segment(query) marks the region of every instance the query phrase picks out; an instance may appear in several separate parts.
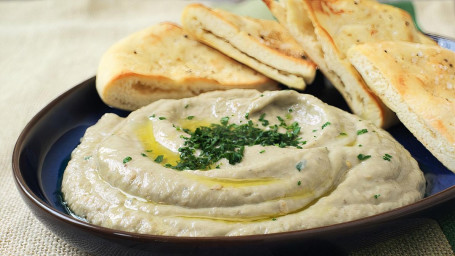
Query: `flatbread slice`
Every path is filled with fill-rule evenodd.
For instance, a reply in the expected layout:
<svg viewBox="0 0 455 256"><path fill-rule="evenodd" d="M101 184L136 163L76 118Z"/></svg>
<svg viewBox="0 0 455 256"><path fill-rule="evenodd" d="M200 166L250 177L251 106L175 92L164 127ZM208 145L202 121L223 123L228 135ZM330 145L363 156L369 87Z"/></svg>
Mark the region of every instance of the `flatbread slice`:
<svg viewBox="0 0 455 256"><path fill-rule="evenodd" d="M331 83L337 88L342 88L344 87L343 83L335 72L329 69L325 61L321 45L318 40L314 31L314 28L304 8L303 2L290 0L262 0L282 26L283 25L293 37L303 48L309 58L317 64L318 68ZM340 91L344 98L348 97L346 91Z"/></svg>
<svg viewBox="0 0 455 256"><path fill-rule="evenodd" d="M212 9L200 4L190 4L184 10L182 16L182 25L185 30L202 42L220 51L234 59L289 87L302 90L308 84L314 80L316 72L316 65L308 59L303 49L287 31L287 30L276 21L257 19L249 17L236 15L222 10Z"/></svg>
<svg viewBox="0 0 455 256"><path fill-rule="evenodd" d="M313 41L315 34L324 58L321 62L320 49L318 58L313 60L322 68L324 64L340 78L341 82L331 82L340 92L354 113L373 122L378 126L387 127L396 122L395 116L368 88L360 76L346 58L346 51L353 45L362 43L389 40L420 42L425 38L415 27L409 14L402 10L389 5L381 4L372 0L322 0L318 1L306 0L285 0L283 4L290 16L296 17L292 20L288 19L288 23L300 22L300 25L294 27L299 28L301 34L309 33L310 27L308 23L309 18L315 33L310 34ZM304 24L296 18L306 16ZM300 13L291 15L296 9Z"/></svg>
<svg viewBox="0 0 455 256"><path fill-rule="evenodd" d="M108 49L101 59L98 69L96 81L96 88L102 100L107 104L117 108L128 110L134 110L162 98L181 98L193 96L209 91L239 88L265 90L278 89L277 83L254 70L195 40L177 25L165 22L150 27L135 33L123 39Z"/></svg>
<svg viewBox="0 0 455 256"><path fill-rule="evenodd" d="M429 151L449 169L455 173L455 52L440 47L436 45L428 45L405 42L383 42L381 43L370 43L354 46L347 52L348 58L365 80L367 85L378 95L385 104L395 112L401 121Z"/></svg>

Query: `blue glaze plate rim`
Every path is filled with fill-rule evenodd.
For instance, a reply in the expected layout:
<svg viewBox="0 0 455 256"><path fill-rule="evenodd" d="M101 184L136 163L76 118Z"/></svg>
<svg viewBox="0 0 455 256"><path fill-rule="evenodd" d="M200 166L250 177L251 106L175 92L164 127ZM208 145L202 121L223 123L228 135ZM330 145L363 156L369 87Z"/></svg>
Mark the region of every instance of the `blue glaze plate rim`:
<svg viewBox="0 0 455 256"><path fill-rule="evenodd" d="M397 125L388 130L413 156L418 162L426 177L427 185L426 197L418 202L380 214L348 222L317 228L271 234L234 237L175 237L139 234L105 228L87 223L70 215L61 201L60 192L61 177L72 150L79 144L79 140L89 126L94 124L105 113L113 113L123 116L127 116L128 112L109 107L102 102L95 89L95 76L69 90L51 102L34 117L23 130L16 143L12 157L13 173L17 187L22 196L45 213L49 218L56 218L70 224L75 228L88 229L96 233L118 237L138 239L145 241L187 242L196 241L249 241L282 239L288 237L307 237L325 233L330 234L341 233L348 228L356 229L373 224L378 224L414 215L444 203L455 198L455 174L442 165L403 125ZM347 110L347 106L338 93L319 72L314 83L303 92L311 94L334 106ZM455 50L455 41L437 36L429 35L443 47Z"/></svg>

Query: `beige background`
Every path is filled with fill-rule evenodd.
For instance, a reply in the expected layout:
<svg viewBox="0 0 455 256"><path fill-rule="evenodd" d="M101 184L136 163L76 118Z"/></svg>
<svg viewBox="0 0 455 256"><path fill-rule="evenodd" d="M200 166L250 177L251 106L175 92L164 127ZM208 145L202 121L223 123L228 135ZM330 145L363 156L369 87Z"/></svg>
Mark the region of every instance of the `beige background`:
<svg viewBox="0 0 455 256"><path fill-rule="evenodd" d="M0 106L2 110L0 114L0 221L0 255L78 255L82 253L55 236L38 222L21 199L13 182L11 160L14 144L22 129L33 116L54 98L75 85L94 75L101 55L108 47L121 38L135 31L161 21L178 21L182 8L191 1L182 0L152 1L139 0L123 1L82 0L78 1L39 0L35 1L0 1ZM425 31L455 37L455 3L450 0L440 1L416 1L416 9L419 24ZM436 247L440 254L450 254L450 248L436 223L429 221L424 232L417 227L408 231L412 236L398 237L401 245L400 250L406 252L413 248L423 252L432 252ZM371 243L356 250L358 254L385 254L398 251L393 248L393 243L385 238L385 243Z"/></svg>

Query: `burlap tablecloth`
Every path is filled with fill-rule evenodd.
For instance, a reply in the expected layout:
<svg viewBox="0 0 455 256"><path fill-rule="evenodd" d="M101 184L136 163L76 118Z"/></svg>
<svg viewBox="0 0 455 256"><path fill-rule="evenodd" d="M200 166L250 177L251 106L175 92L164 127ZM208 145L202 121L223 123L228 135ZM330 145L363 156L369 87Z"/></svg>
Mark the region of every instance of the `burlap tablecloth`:
<svg viewBox="0 0 455 256"><path fill-rule="evenodd" d="M68 244L45 228L31 213L21 199L13 182L11 166L12 151L17 138L28 121L49 102L65 91L95 74L99 59L105 50L116 41L131 33L161 21L170 21L179 22L180 11L191 1L176 0L156 1L135 0L125 1L82 0L78 1L39 0L35 1L0 1L0 108L0 130L0 255L83 255L84 253ZM353 255L368 255L427 254L449 255L454 254L438 223L433 220L421 220L420 225L410 225L395 232L385 234L371 241L366 238L351 245ZM439 1L416 1L414 5L418 22L423 30L455 38L455 3L451 0ZM227 4L219 1L198 1L209 4ZM249 3L240 3L242 8Z"/></svg>

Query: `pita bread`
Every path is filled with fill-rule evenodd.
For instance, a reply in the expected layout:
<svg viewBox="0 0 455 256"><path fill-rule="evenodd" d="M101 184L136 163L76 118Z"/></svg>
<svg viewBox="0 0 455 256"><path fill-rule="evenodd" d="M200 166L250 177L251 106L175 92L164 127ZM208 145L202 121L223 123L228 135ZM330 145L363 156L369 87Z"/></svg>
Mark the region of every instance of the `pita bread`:
<svg viewBox="0 0 455 256"><path fill-rule="evenodd" d="M303 2L299 1L282 0L278 1L274 0L262 0L264 2L272 13L278 20L289 32L303 48L310 59L317 64L318 68L331 83L337 88L343 88L344 86L338 75L329 69L325 61L321 45L318 40L314 31L314 28L311 21L305 13ZM341 94L345 93L344 91L340 91Z"/></svg>
<svg viewBox="0 0 455 256"><path fill-rule="evenodd" d="M428 45L405 42L382 42L353 46L347 53L350 61L360 73L368 85L381 99L385 104L395 112L400 120L431 153L447 167L455 173L455 52L440 47L436 45Z"/></svg>
<svg viewBox="0 0 455 256"><path fill-rule="evenodd" d="M335 73L341 81L334 81L328 76L335 87L339 90L354 113L365 119L372 121L378 126L387 127L396 122L395 116L368 88L361 77L346 58L346 51L353 45L368 42L374 42L388 40L419 42L426 39L414 26L410 15L403 10L371 0L322 0L318 1L306 0L286 0L284 5L289 15L297 10L301 13L291 15L297 18L303 16L310 20L314 30L311 38L319 43L319 55L317 59L312 59L322 68L325 64L328 69ZM295 26L300 34L309 33L310 27L307 19L304 25ZM294 23L296 19L291 20L287 17L288 23ZM321 48L324 61L321 61ZM311 37L306 34L306 38Z"/></svg>
<svg viewBox="0 0 455 256"><path fill-rule="evenodd" d="M289 87L297 89L304 89L306 85L314 80L316 71L316 66L313 62L308 60L306 55L303 49L287 31L287 30L276 21L256 19L244 16L240 16L221 10L211 9L200 4L191 4L184 9L182 16L182 25L185 30L202 42L220 51L234 59Z"/></svg>
<svg viewBox="0 0 455 256"><path fill-rule="evenodd" d="M242 64L205 45L200 43L187 34L181 27L171 23L161 23L130 35L114 45L102 56L98 69L96 81L97 90L102 100L107 104L117 108L128 110L134 110L162 98L181 98L193 96L208 91L238 88L265 90L277 89L277 83Z"/></svg>

